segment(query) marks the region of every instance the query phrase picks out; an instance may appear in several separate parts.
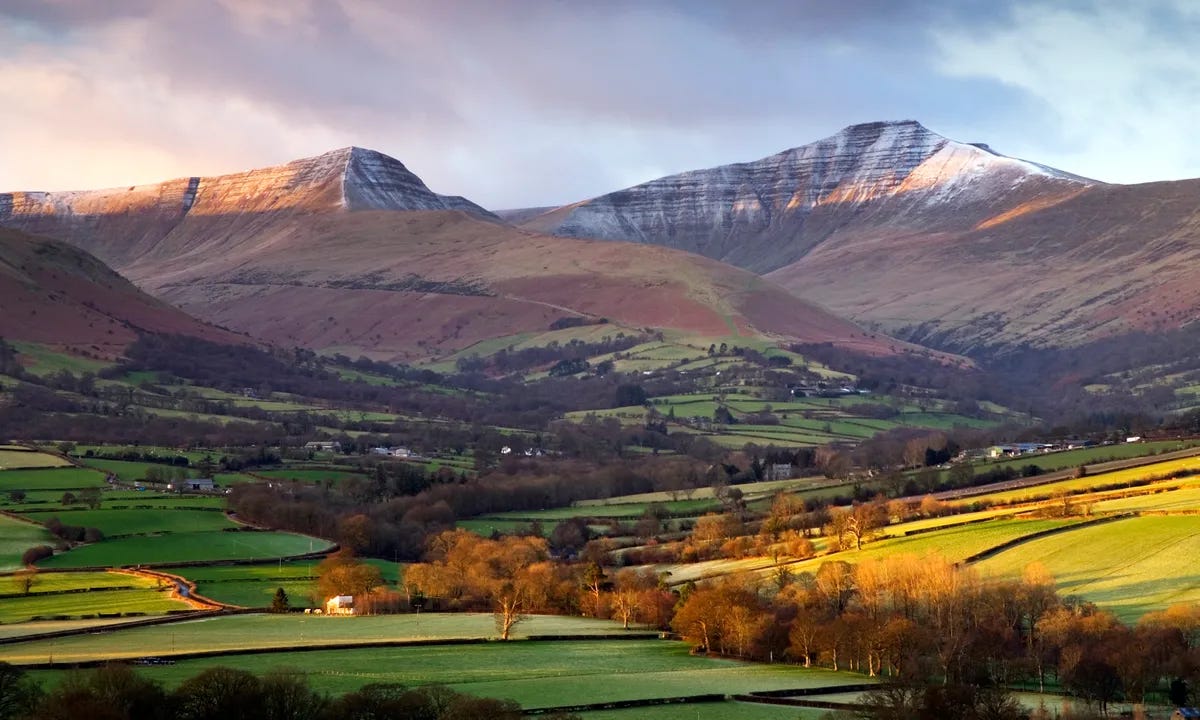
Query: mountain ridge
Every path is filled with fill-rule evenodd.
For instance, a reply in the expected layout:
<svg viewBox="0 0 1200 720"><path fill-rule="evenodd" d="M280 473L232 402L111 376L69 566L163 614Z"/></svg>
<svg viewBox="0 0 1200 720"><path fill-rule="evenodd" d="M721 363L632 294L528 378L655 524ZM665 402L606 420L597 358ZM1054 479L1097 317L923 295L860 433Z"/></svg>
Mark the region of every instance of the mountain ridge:
<svg viewBox="0 0 1200 720"><path fill-rule="evenodd" d="M859 328L749 272L673 249L554 237L512 227L468 201L434 194L398 161L376 152L351 147L270 168L198 180L186 178L126 189L35 195L9 194L7 206L0 204L0 223L66 240L93 253L145 290L199 317L277 343L405 360L444 355L486 339L545 329L558 319L574 314L608 318L624 327L673 329L708 336L756 334L797 342L830 342L877 354L910 351L914 348Z"/></svg>

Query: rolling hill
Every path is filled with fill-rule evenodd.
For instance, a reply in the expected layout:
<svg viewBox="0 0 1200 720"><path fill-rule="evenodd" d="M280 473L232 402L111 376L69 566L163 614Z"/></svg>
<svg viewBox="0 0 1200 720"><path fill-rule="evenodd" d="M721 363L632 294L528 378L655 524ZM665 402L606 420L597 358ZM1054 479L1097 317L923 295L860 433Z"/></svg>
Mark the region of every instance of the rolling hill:
<svg viewBox="0 0 1200 720"><path fill-rule="evenodd" d="M757 335L809 342L829 342L879 355L909 349L904 344L863 330L745 270L675 249L548 236L512 227L468 200L434 194L398 161L367 149L348 148L281 166L214 178L185 178L156 185L99 191L0 195L0 224L54 236L92 252L145 290L197 316L276 343L390 359L438 357L487 339L540 330L562 317L604 318L631 328L669 328L703 336Z"/></svg>
<svg viewBox="0 0 1200 720"><path fill-rule="evenodd" d="M13 230L0 228L0 296L3 300L3 310L0 314L0 336L7 340L28 341L102 358L116 357L141 331L188 335L223 343L246 343L247 339L196 320L180 310L149 296L93 257L77 248L58 241L32 236Z"/></svg>
<svg viewBox="0 0 1200 720"><path fill-rule="evenodd" d="M674 175L524 219L522 227L567 236L634 241L684 249L750 269L835 312L908 339L958 351L1017 346L1073 346L1134 331L1163 331L1187 325L1200 309L1200 287L1189 279L1200 248L1200 180L1125 186L1096 182L1034 163L1003 156L986 146L951 141L912 121L853 125L829 138L756 161Z"/></svg>

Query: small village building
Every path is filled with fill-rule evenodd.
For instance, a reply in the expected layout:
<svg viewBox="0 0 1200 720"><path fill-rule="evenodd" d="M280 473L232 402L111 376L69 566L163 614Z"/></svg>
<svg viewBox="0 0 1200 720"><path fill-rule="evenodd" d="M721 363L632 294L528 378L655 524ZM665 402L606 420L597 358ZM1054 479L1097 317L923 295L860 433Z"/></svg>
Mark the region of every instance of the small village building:
<svg viewBox="0 0 1200 720"><path fill-rule="evenodd" d="M388 456L392 452L390 448L380 446L382 447L377 447L371 448L370 453L373 455L384 456Z"/></svg>
<svg viewBox="0 0 1200 720"><path fill-rule="evenodd" d="M325 614L330 615L354 615L354 600L353 596L347 595L340 595L329 598L325 604Z"/></svg>
<svg viewBox="0 0 1200 720"><path fill-rule="evenodd" d="M768 466L766 472L766 479L771 480L780 480L791 479L794 475L794 466L790 463L775 463Z"/></svg>
<svg viewBox="0 0 1200 720"><path fill-rule="evenodd" d="M211 478L192 478L172 482L167 485L168 490L183 492L187 491L204 492L210 492L216 489L215 481Z"/></svg>
<svg viewBox="0 0 1200 720"><path fill-rule="evenodd" d="M414 455L410 449L403 447L398 447L391 450L391 454L393 457L406 458L412 457Z"/></svg>
<svg viewBox="0 0 1200 720"><path fill-rule="evenodd" d="M341 452L342 449L339 441L311 441L304 444L304 449L309 450L333 452Z"/></svg>

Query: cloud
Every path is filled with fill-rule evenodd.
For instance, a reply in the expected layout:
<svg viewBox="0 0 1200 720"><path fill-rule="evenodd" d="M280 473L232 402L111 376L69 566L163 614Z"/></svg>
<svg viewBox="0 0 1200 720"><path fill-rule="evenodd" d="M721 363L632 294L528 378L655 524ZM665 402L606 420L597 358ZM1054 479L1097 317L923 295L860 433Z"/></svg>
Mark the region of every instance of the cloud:
<svg viewBox="0 0 1200 720"><path fill-rule="evenodd" d="M1017 8L1010 26L987 29L968 35L945 33L936 38L943 55L940 71L953 76L999 82L1036 100L1040 124L1031 129L1027 123L1006 132L1006 147L997 141L994 146L1085 175L1121 183L1194 177L1200 167L1200 151L1193 139L1195 118L1200 116L1200 80L1194 71L1200 64L1200 51L1193 41L1200 30L1200 14L1194 5L1162 3L1148 6L1114 3L1072 7L1031 3Z"/></svg>
<svg viewBox="0 0 1200 720"><path fill-rule="evenodd" d="M552 204L582 199L671 172L761 157L829 134L850 123L913 117L948 135L983 141L1045 161L1060 158L1076 171L1127 122L1140 129L1138 114L1118 109L1110 120L1097 123L1098 109L1061 108L1054 98L1062 89L1043 76L1068 77L1069 52L1045 45L1065 29L1084 43L1106 41L1104 14L1081 9L1045 11L1003 3L961 2L948 9L912 1L706 3L690 0L588 3L547 0L390 3L382 0L237 0L129 2L113 13L105 4L9 0L0 7L0 101L21 111L0 116L0 133L11 140L0 158L0 188L66 188L124 185L186 175L227 172L281 162L351 144L372 147L400 158L438 192L464 195L491 207ZM1154 85L1144 102L1173 117L1171 88ZM1123 49L1142 52L1164 11L1144 17L1145 37ZM1140 65L1120 79L1126 91L1149 66ZM1074 117L1098 132L1065 132ZM1182 58L1162 56L1172 71L1183 71ZM1022 63L1023 53L1041 53L1053 59ZM1051 153L1057 142L1070 152Z"/></svg>

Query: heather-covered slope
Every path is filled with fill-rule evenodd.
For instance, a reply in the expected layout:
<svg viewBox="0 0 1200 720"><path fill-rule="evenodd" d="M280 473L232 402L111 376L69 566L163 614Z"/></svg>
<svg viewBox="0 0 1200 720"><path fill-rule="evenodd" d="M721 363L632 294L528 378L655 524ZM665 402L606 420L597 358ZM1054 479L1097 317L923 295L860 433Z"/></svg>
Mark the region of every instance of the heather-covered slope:
<svg viewBox="0 0 1200 720"><path fill-rule="evenodd" d="M7 340L30 341L105 358L118 356L140 331L189 335L217 342L243 343L247 339L202 323L179 310L147 295L90 255L62 242L32 236L13 230L0 228L0 336Z"/></svg>

